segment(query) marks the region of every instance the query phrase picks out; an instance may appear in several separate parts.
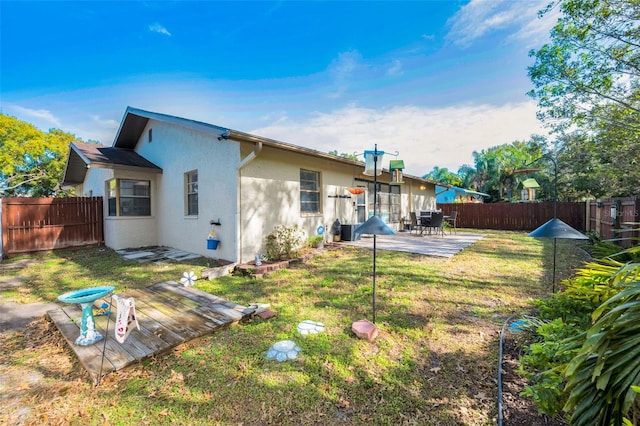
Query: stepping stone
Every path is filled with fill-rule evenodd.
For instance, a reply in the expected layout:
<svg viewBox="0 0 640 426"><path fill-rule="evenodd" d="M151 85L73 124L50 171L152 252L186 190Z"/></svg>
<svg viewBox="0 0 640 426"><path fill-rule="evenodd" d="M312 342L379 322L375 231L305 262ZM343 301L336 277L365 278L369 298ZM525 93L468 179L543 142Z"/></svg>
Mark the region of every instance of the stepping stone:
<svg viewBox="0 0 640 426"><path fill-rule="evenodd" d="M297 329L300 334L304 335L313 334L317 334L325 331L325 327L323 323L309 320L304 320L298 324Z"/></svg>
<svg viewBox="0 0 640 426"><path fill-rule="evenodd" d="M375 325L367 320L361 320L355 321L352 325L352 330L358 338L367 340L370 342L372 342L378 337L379 331Z"/></svg>
<svg viewBox="0 0 640 426"><path fill-rule="evenodd" d="M153 254L155 253L142 251L143 252L136 252L122 256L126 259L129 260L135 260L146 257L155 255Z"/></svg>
<svg viewBox="0 0 640 426"><path fill-rule="evenodd" d="M284 340L278 342L271 346L268 351L266 357L268 359L275 359L280 362L296 358L301 350L293 341L289 340Z"/></svg>
<svg viewBox="0 0 640 426"><path fill-rule="evenodd" d="M262 319L266 320L276 316L276 313L270 310L265 310L260 312L256 315Z"/></svg>

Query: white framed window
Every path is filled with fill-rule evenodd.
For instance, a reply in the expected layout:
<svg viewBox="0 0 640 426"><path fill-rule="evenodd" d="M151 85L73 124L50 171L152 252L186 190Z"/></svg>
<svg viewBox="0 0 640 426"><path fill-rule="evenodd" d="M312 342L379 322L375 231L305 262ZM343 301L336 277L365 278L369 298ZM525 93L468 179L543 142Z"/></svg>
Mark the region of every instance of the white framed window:
<svg viewBox="0 0 640 426"><path fill-rule="evenodd" d="M365 206L364 195L358 196L357 206L358 212L358 221L361 223L373 215L374 201L373 194L377 194L377 212L380 218L386 223L399 223L401 216L401 190L399 185L392 185L385 183L377 183L377 188L374 188L374 182L357 179L358 181L367 182L367 191L366 204ZM365 208L366 210L366 219L365 216Z"/></svg>
<svg viewBox="0 0 640 426"><path fill-rule="evenodd" d="M320 172L313 171L302 169L300 169L300 212L303 214L316 213L320 213L320 201L321 197L320 184Z"/></svg>
<svg viewBox="0 0 640 426"><path fill-rule="evenodd" d="M193 170L185 173L185 212L187 216L198 216L198 170Z"/></svg>
<svg viewBox="0 0 640 426"><path fill-rule="evenodd" d="M151 210L150 181L143 180L123 179L112 179L107 182L108 216L151 216Z"/></svg>

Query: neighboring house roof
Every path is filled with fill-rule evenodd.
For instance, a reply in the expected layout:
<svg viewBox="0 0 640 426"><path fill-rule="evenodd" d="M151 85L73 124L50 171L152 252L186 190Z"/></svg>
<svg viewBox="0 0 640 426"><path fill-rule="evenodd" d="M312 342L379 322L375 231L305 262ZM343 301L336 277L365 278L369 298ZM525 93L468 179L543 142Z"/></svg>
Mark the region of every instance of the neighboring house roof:
<svg viewBox="0 0 640 426"><path fill-rule="evenodd" d="M162 173L162 169L130 149L121 149L95 144L91 144L80 142L74 142L70 144L70 151L65 171L62 185L69 185L78 184L83 182L86 174L86 170L91 167L136 170L155 173Z"/></svg>
<svg viewBox="0 0 640 426"><path fill-rule="evenodd" d="M436 190L436 194L437 202L442 202L438 198L442 196L446 193L449 192L449 193L454 192L457 196L468 195L472 196L476 198L483 197L490 197L490 195L485 193L475 191L467 189L451 186L446 187L437 185Z"/></svg>
<svg viewBox="0 0 640 426"><path fill-rule="evenodd" d="M480 197L491 197L491 195L489 194L484 193L466 189L462 188L453 187L454 190L463 194L475 196Z"/></svg>
<svg viewBox="0 0 640 426"><path fill-rule="evenodd" d="M185 128L209 134L219 139L228 139L253 143L260 143L264 145L339 162L363 167L363 162L357 161L307 148L222 127L206 123L174 116L165 114L146 111L128 106L115 138L112 147L118 149L126 149L133 150L141 136L147 124L150 119L168 123ZM435 182L418 177L405 174L404 176L426 183L435 184Z"/></svg>

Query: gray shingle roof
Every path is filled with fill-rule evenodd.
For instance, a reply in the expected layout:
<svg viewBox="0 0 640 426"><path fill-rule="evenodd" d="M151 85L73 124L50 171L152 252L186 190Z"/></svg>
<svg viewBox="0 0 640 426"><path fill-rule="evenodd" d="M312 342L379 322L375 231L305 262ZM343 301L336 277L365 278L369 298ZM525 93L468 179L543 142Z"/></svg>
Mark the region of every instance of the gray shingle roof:
<svg viewBox="0 0 640 426"><path fill-rule="evenodd" d="M134 170L142 170L154 173L162 173L162 169L153 163L141 156L133 150L109 147L97 144L91 144L80 142L75 142L71 144L70 151L63 181L63 185L83 183L87 168L91 167L124 168Z"/></svg>

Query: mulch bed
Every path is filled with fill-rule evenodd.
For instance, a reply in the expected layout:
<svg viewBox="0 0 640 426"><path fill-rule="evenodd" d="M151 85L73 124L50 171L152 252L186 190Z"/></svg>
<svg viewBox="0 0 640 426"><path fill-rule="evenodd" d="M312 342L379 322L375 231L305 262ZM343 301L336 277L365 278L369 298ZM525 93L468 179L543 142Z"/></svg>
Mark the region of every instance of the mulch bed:
<svg viewBox="0 0 640 426"><path fill-rule="evenodd" d="M503 424L507 426L534 425L565 426L569 425L569 422L561 416L551 417L538 413L536 406L530 398L520 395L525 389L527 382L525 378L518 374L519 363L518 359L521 352L521 348L518 341L511 332L506 332L504 337L503 346L503 372L502 376L503 400Z"/></svg>

